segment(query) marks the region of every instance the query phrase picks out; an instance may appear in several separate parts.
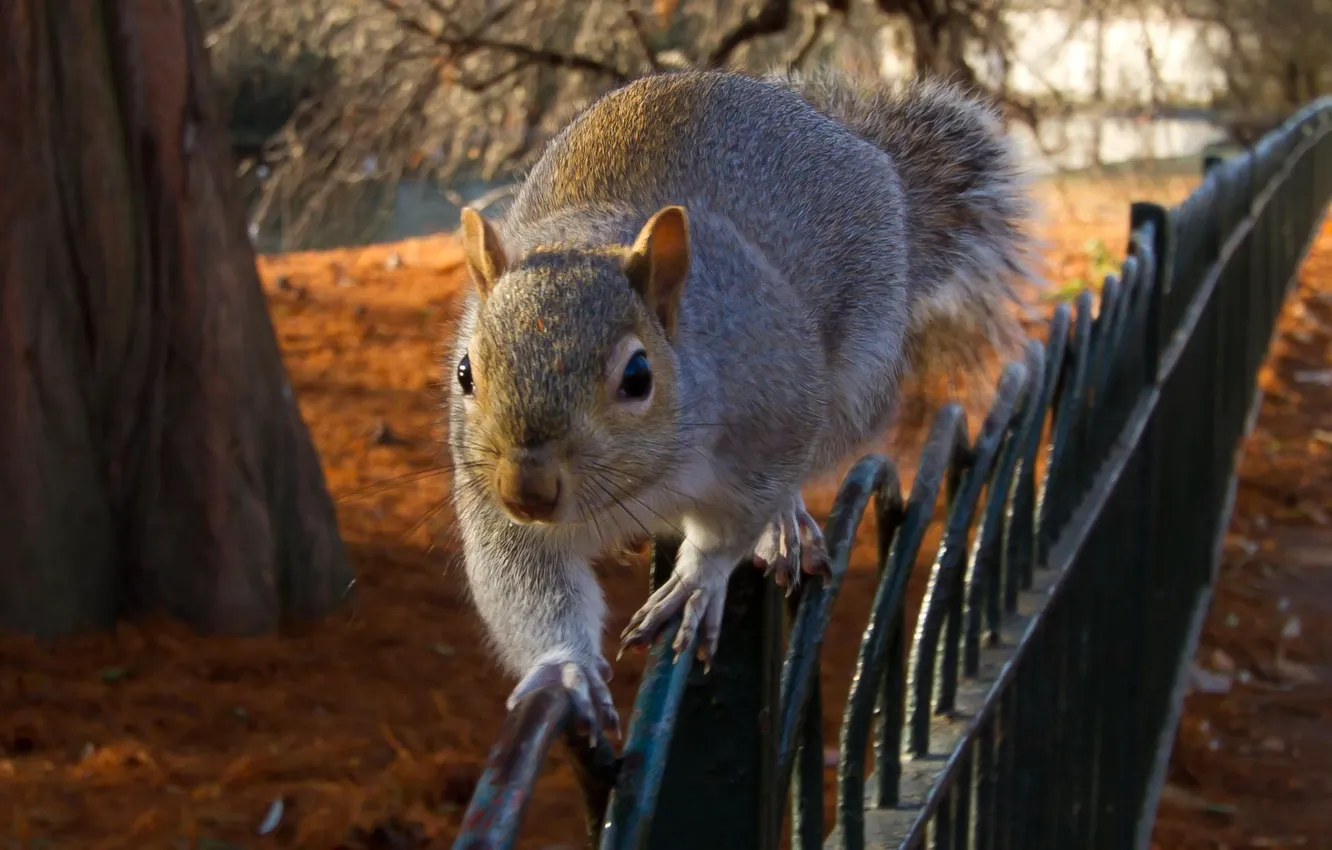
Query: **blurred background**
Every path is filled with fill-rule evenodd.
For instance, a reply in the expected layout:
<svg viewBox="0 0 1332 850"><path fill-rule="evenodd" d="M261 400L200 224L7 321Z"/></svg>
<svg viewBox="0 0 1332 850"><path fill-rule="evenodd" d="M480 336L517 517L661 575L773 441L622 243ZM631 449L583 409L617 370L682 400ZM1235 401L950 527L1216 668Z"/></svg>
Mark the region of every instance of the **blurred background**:
<svg viewBox="0 0 1332 850"><path fill-rule="evenodd" d="M469 202L501 210L511 186L557 128L598 94L652 69L711 66L753 70L833 64L896 78L929 71L973 84L998 99L1032 171L1042 174L1196 171L1204 149L1249 144L1292 109L1332 89L1331 0L675 0L196 0L204 18L214 74L225 104L253 238L260 252L346 246L401 239L456 228L459 205Z"/></svg>

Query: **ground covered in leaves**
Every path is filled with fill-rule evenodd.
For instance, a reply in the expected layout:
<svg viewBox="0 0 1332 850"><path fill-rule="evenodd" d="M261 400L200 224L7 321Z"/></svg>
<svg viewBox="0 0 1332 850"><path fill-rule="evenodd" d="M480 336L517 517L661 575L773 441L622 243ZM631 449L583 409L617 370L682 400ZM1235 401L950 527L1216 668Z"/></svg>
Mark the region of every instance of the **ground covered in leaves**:
<svg viewBox="0 0 1332 850"><path fill-rule="evenodd" d="M1155 831L1156 850L1247 850L1251 848L1332 848L1332 589L1332 223L1327 221L1280 319L1276 340L1260 378L1264 397L1255 428L1241 451L1236 509L1225 544L1218 585L1192 669L1190 687Z"/></svg>
<svg viewBox="0 0 1332 850"><path fill-rule="evenodd" d="M455 559L440 459L441 346L456 310L462 260L453 240L443 237L356 250L262 258L260 266L292 381L324 463L358 574L355 605L327 621L277 639L199 638L169 623L148 623L41 647L21 638L0 637L0 846L33 848L408 848L449 846L502 717L508 683L489 661ZM1283 321L1283 336L1265 380L1269 398L1244 460L1244 481L1222 585L1198 662L1198 692L1190 697L1157 837L1159 849L1317 846L1332 827L1328 808L1332 729L1322 718L1332 707L1332 533L1327 527L1332 475L1332 389L1327 386L1332 299L1332 232L1327 232ZM1138 184L1121 181L1044 186L1049 288L1028 291L1032 331L1071 282L1092 280L1123 254L1130 198L1178 200L1189 182ZM867 529L860 539L824 652L827 740L832 747L874 583L874 542ZM520 848L578 847L583 827L578 795L563 757L555 753L526 819ZM598 566L612 609L608 635L617 634L646 594L643 564L609 562ZM612 687L624 717L640 678L641 657L618 662ZM833 482L809 488L809 508L822 519L832 501Z"/></svg>

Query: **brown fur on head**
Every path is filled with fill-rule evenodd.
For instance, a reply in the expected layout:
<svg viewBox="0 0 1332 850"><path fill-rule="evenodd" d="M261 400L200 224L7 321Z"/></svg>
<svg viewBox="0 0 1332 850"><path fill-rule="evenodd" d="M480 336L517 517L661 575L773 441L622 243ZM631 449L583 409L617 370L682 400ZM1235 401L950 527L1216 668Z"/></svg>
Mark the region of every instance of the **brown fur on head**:
<svg viewBox="0 0 1332 850"><path fill-rule="evenodd" d="M646 222L634 244L591 248L565 245L541 246L516 259L507 257L496 230L472 209L463 212L463 238L467 269L480 298L473 329L457 365L454 393L461 401L463 435L454 441L468 478L483 486L512 519L519 522L575 522L603 513L606 506L628 502L673 469L678 443L677 361L672 346L678 305L689 269L688 223L682 207L666 207Z"/></svg>

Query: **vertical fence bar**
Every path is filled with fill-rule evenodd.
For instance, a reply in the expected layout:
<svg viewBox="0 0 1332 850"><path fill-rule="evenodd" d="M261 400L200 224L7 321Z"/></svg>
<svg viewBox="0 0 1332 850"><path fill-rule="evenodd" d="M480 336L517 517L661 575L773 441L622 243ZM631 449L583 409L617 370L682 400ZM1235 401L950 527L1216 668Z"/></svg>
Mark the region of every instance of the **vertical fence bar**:
<svg viewBox="0 0 1332 850"><path fill-rule="evenodd" d="M730 579L719 648L708 673L697 663L690 670L678 711L646 847L663 850L685 847L707 850L768 850L777 846L780 825L775 816L776 790L770 782L775 772L775 736L768 732L775 726L780 668L781 601L777 586L759 570L743 563ZM657 564L659 582L664 564Z"/></svg>
<svg viewBox="0 0 1332 850"><path fill-rule="evenodd" d="M810 690L808 707L803 715L801 737L792 789L792 850L817 850L823 846L824 827L823 794L824 765L821 692L820 682L816 671Z"/></svg>
<svg viewBox="0 0 1332 850"><path fill-rule="evenodd" d="M997 711L982 722L979 732L977 750L976 814L973 835L973 843L976 850L993 850L997 845L998 822L1000 815L998 808L997 782L1000 770L997 750L996 729L999 723Z"/></svg>
<svg viewBox="0 0 1332 850"><path fill-rule="evenodd" d="M1043 433L1047 423L1053 428L1052 406L1056 404L1057 393L1066 365L1071 317L1068 305L1062 304L1057 307L1048 327L1043 360L1043 381L1038 409L1034 412L1035 420L1026 434L1018 481L1004 534L1004 611L1010 615L1016 613L1019 590L1031 589L1036 563L1044 564L1045 555L1039 544L1040 518L1043 514L1048 470L1038 478L1036 465L1041 454Z"/></svg>
<svg viewBox="0 0 1332 850"><path fill-rule="evenodd" d="M1153 689L1150 655L1161 654L1156 621L1161 610L1155 597L1161 569L1169 567L1169 555L1161 550L1175 533L1169 514L1177 506L1161 498L1161 487L1176 471L1162 466L1176 459L1161 450L1166 429L1188 427L1183 420L1163 414L1159 403L1149 421L1137 454L1141 472L1136 520L1127 523L1124 532L1142 543L1121 602L1132 616L1122 646L1111 647L1129 669L1144 669L1144 675L1128 681L1120 699L1124 711L1114 731L1116 746L1105 748L1115 769L1107 797L1098 811L1098 830L1107 848L1131 847L1139 802L1133 787L1145 738L1153 737L1147 727L1152 718L1143 708ZM1174 322L1169 302L1173 294L1173 270L1177 260L1172 243L1173 223L1168 212L1158 205L1136 204L1131 208L1130 232L1143 235L1129 249L1142 252L1152 277L1143 343L1146 374L1160 386L1160 356L1167 332L1165 322Z"/></svg>
<svg viewBox="0 0 1332 850"><path fill-rule="evenodd" d="M997 849L1002 850L1021 850L1019 828L1021 820L1020 806L1022 798L1020 785L1021 769L1018 750L1019 728L1019 708L1020 696L1015 682L1002 697L999 707L1001 730L999 765L1000 789L998 808L999 812Z"/></svg>

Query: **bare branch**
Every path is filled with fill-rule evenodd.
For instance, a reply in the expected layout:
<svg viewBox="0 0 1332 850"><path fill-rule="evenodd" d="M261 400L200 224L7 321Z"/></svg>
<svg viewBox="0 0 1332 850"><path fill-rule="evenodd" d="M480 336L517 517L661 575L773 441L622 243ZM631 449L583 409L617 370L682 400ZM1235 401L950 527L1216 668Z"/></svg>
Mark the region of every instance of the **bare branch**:
<svg viewBox="0 0 1332 850"><path fill-rule="evenodd" d="M566 69L588 71L608 77L617 82L627 82L631 75L614 66L580 54L567 54L552 50L530 47L526 45L492 40L474 39L460 40L455 46L467 49L482 49L506 52L533 62Z"/></svg>
<svg viewBox="0 0 1332 850"><path fill-rule="evenodd" d="M631 76L619 68L586 55L569 53L513 42L483 38L475 31L456 36L431 28L403 9L399 0L375 0L378 4L395 15L403 26L428 39L433 43L450 51L450 57L458 59L482 50L506 53L529 64L540 64L571 70L585 71L605 76L616 82L626 82Z"/></svg>
<svg viewBox="0 0 1332 850"><path fill-rule="evenodd" d="M344 210L353 196L379 194L383 183L399 174L441 181L486 179L523 170L572 115L609 89L643 73L686 67L802 67L817 60L834 31L857 51L839 51L841 60L865 65L869 26L853 32L841 25L854 5L850 0L603 0L571 4L561 0L373 0L226 0L249 11L241 29L219 27L232 60L231 77L255 106L251 111L269 143L252 154L266 167L253 180L266 196L255 217L285 229L309 222L324 237L324 225L301 213L307 209ZM1059 106L1056 89L1027 101L1006 88L1015 47L1004 16L1014 0L860 0L867 18L902 22L920 72L945 75L989 93L1012 121L1030 124ZM1283 71L1249 44L1247 24L1230 26L1235 57L1227 71L1252 61L1255 71L1242 75L1257 94L1259 76ZM1242 10L1246 19L1271 0L1161 0L1219 13ZM281 67L285 75L255 97L246 87L254 68ZM1279 0L1300 8L1325 0ZM1302 91L1312 86L1302 77L1286 87ZM316 191L328 182L340 188L333 194ZM1138 0L1091 0L1095 3L1132 3ZM416 88L429 77L438 85Z"/></svg>
<svg viewBox="0 0 1332 850"><path fill-rule="evenodd" d="M643 54L648 67L654 72L660 72L662 68L656 53L649 41L642 17L638 10L629 5L633 0L625 0L625 16L628 21Z"/></svg>
<svg viewBox="0 0 1332 850"><path fill-rule="evenodd" d="M473 93L482 93L532 66L532 61L524 58L518 58L509 66L486 77L478 79L472 79L460 74L454 80L464 89Z"/></svg>
<svg viewBox="0 0 1332 850"><path fill-rule="evenodd" d="M736 49L749 42L766 35L771 35L783 32L789 26L791 15L791 0L764 0L762 6L756 11L743 19L722 37L704 63L709 67L719 67L724 66Z"/></svg>
<svg viewBox="0 0 1332 850"><path fill-rule="evenodd" d="M476 23L469 34L471 36L476 36L490 28L503 22L519 4L522 0L510 0L510 2L499 7L482 16ZM460 29L452 19L450 11L438 0L428 0L432 8L447 22L456 29Z"/></svg>
<svg viewBox="0 0 1332 850"><path fill-rule="evenodd" d="M802 66L818 42L833 11L832 7L827 2L817 2L812 13L812 19L804 36L787 63L788 68L794 70ZM841 4L845 8L846 2Z"/></svg>

